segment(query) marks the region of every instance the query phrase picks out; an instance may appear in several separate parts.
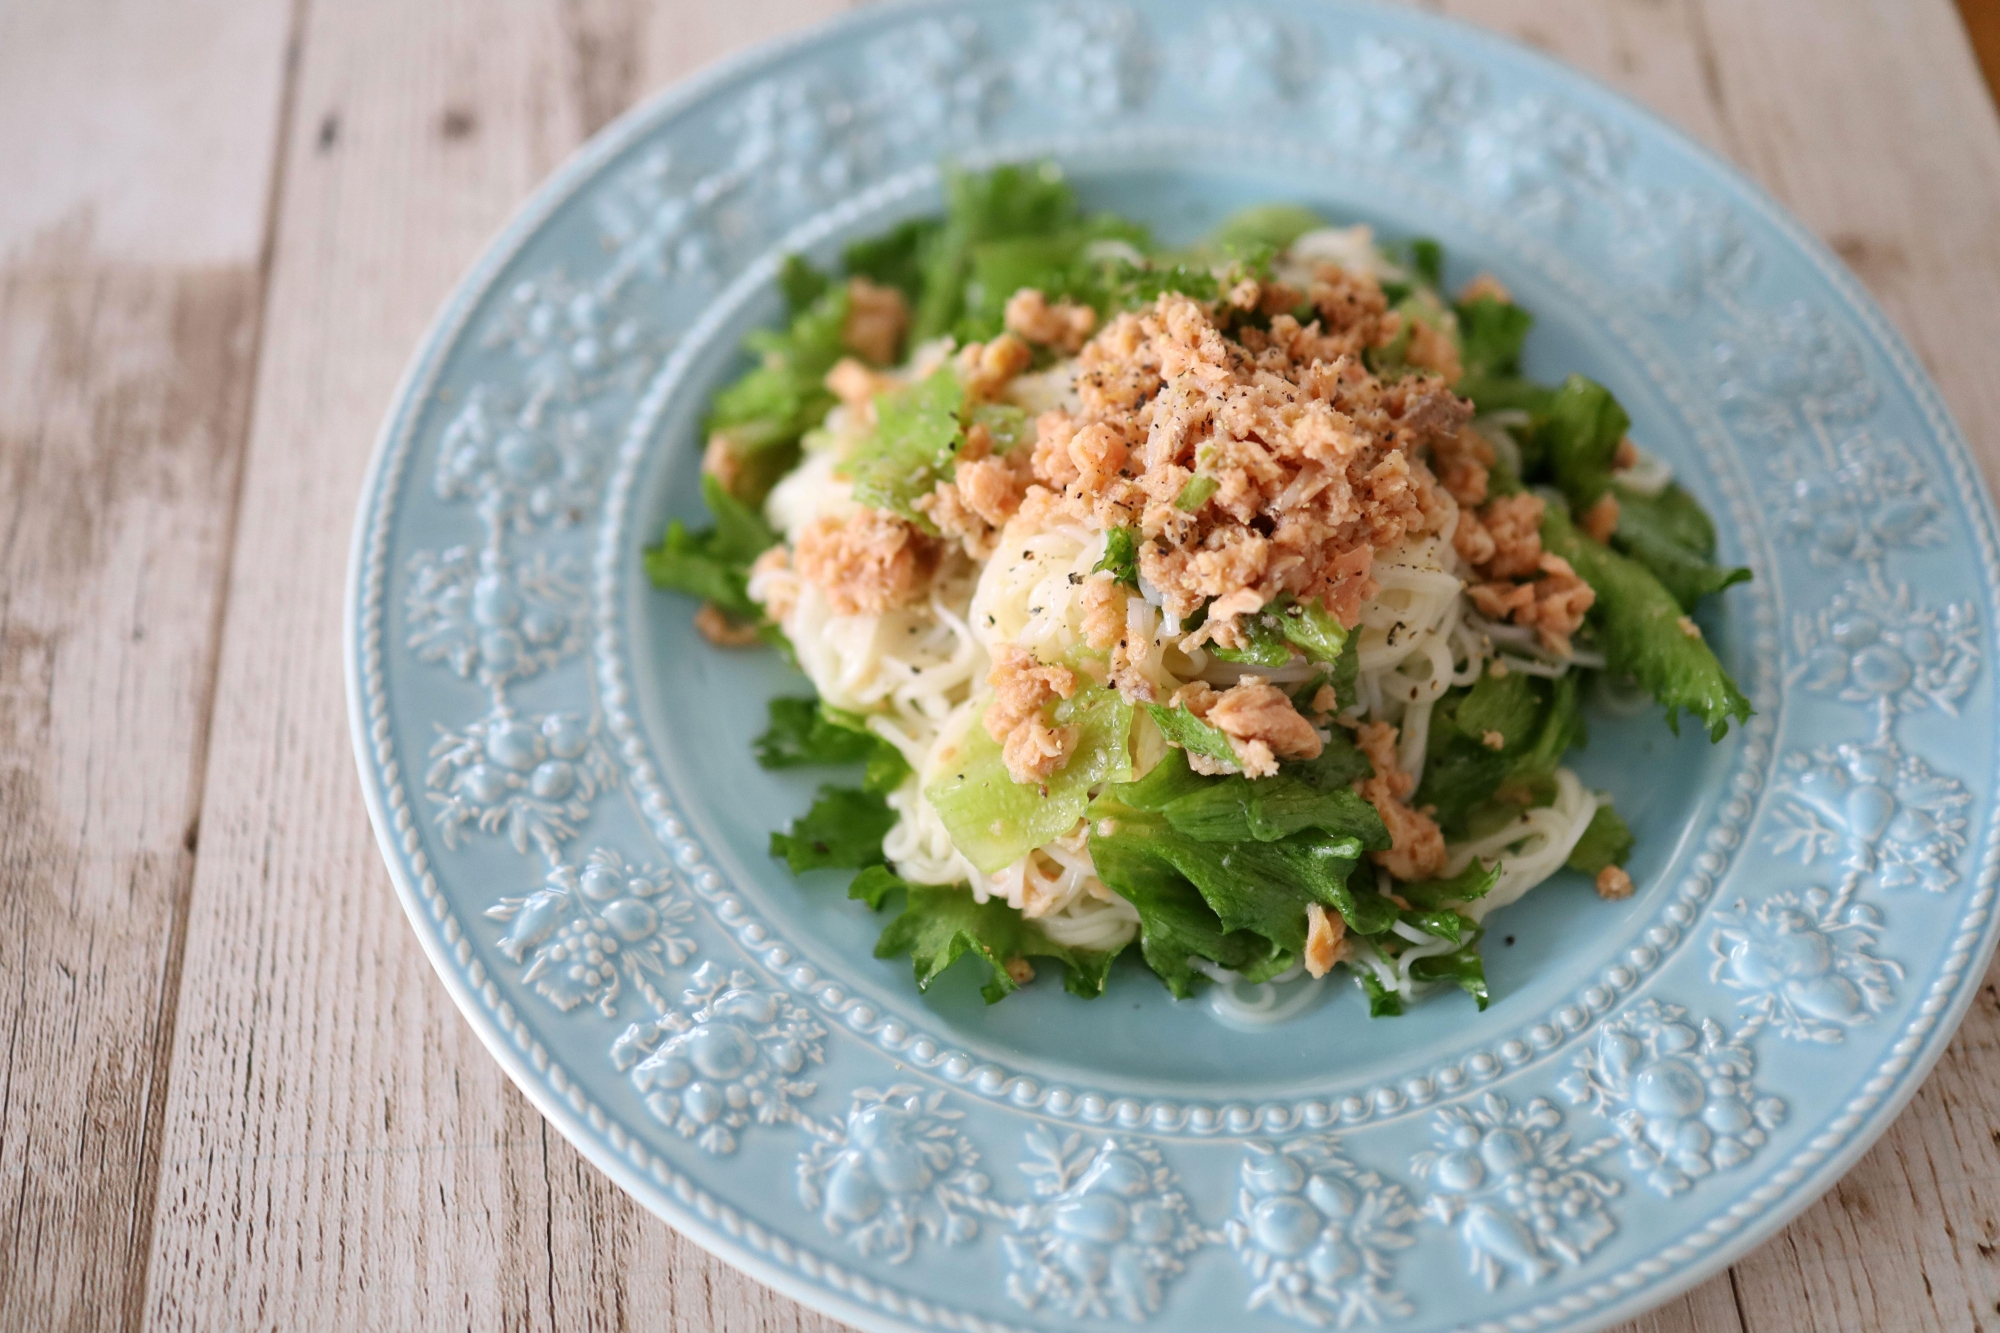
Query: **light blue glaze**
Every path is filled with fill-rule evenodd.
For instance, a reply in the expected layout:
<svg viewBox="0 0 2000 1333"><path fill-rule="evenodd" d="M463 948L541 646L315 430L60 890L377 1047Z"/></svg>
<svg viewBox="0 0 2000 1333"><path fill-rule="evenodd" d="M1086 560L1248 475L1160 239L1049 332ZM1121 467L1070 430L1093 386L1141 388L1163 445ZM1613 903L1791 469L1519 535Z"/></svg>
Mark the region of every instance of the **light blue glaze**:
<svg viewBox="0 0 2000 1333"><path fill-rule="evenodd" d="M730 63L632 113L567 164L493 246L426 339L386 425L357 523L347 645L354 733L370 809L415 928L470 1022L555 1125L647 1206L767 1282L869 1329L1344 1326L1592 1329L1628 1317L1723 1266L1813 1199L1881 1132L1944 1046L1993 946L1993 509L1932 386L1848 273L1753 187L1644 113L1539 56L1424 15L1349 5L1019 7L962 3L877 9ZM1492 919L1487 954L1496 1003L1482 1016L1454 993L1378 1023L1345 987L1291 1024L1246 1037L1127 966L1092 1004L1041 983L990 1009L959 974L919 998L904 961L869 956L878 924L828 877L796 880L763 853L768 833L805 807L812 781L758 770L747 752L769 694L802 687L771 654L719 653L691 632L688 603L645 586L637 556L670 516L697 517L698 424L707 394L739 364L740 334L779 313L770 277L786 249L818 256L937 202L937 161L1060 160L1088 200L1187 238L1241 204L1285 198L1449 247L1452 285L1491 269L1538 315L1528 369L1599 377L1722 524L1725 557L1757 572L1700 618L1760 715L1718 747L1642 719L1596 719L1578 770L1633 820L1637 897L1609 905L1568 875Z"/></svg>

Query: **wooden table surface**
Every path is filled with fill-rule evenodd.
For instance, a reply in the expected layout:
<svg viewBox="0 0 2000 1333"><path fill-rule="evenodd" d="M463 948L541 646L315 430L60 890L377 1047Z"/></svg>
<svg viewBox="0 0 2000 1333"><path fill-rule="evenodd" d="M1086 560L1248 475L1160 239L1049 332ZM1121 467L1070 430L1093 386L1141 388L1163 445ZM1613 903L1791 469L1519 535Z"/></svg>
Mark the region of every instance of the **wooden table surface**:
<svg viewBox="0 0 2000 1333"><path fill-rule="evenodd" d="M406 926L367 825L348 741L339 629L350 526L369 449L404 361L440 302L502 220L567 152L633 101L730 51L837 10L837 0L661 4L629 0L30 0L0 7L0 1048L0 1327L637 1328L768 1332L839 1327L726 1268L626 1199L540 1120L462 1023ZM1438 7L1545 48L1635 96L1748 170L1848 259L1933 371L1993 481L2000 472L2000 125L1949 0L1450 0ZM2000 1329L2000 973L1990 973L1962 1031L1908 1111L1837 1188L1736 1267L1630 1327L1720 1333Z"/></svg>

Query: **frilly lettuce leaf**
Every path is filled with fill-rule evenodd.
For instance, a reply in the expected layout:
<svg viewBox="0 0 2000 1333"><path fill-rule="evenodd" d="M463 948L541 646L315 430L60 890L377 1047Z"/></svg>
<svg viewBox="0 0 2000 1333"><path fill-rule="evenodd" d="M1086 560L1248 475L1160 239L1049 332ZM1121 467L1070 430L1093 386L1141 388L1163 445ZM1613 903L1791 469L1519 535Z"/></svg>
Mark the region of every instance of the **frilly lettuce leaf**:
<svg viewBox="0 0 2000 1333"><path fill-rule="evenodd" d="M813 806L784 832L773 832L770 841L770 855L784 859L794 874L821 868L863 868L885 863L882 841L897 819L882 797L870 792L827 785L821 787Z"/></svg>
<svg viewBox="0 0 2000 1333"><path fill-rule="evenodd" d="M1168 862L1152 854L1140 839L1093 839L1093 856L1099 875L1136 909L1141 919L1140 948L1143 961L1157 974L1176 998L1188 998L1196 989L1200 975L1190 960L1200 957L1240 973L1270 959L1278 951L1271 941L1249 930L1227 931L1194 884Z"/></svg>
<svg viewBox="0 0 2000 1333"><path fill-rule="evenodd" d="M850 883L847 896L851 900L866 902L872 910L880 911L894 892L905 889L909 886L886 864L863 867Z"/></svg>
<svg viewBox="0 0 2000 1333"><path fill-rule="evenodd" d="M1631 423L1628 415L1607 388L1581 375L1571 375L1554 395L1536 432L1555 483L1578 510L1586 509L1603 496L1610 484L1616 452Z"/></svg>
<svg viewBox="0 0 2000 1333"><path fill-rule="evenodd" d="M897 747L866 729L865 717L828 707L814 698L780 698L769 701L769 726L752 744L759 765L767 769L858 763L865 764L863 790L882 797L899 787L911 770Z"/></svg>
<svg viewBox="0 0 2000 1333"><path fill-rule="evenodd" d="M1461 343L1461 361L1465 377L1477 380L1516 377L1525 340L1534 322L1532 314L1516 305L1489 296L1455 306Z"/></svg>
<svg viewBox="0 0 2000 1333"><path fill-rule="evenodd" d="M1452 953L1425 957L1413 963L1410 970L1412 978L1418 981L1445 981L1456 985L1473 997L1480 1012L1488 1007L1490 996L1476 937Z"/></svg>
<svg viewBox="0 0 2000 1333"><path fill-rule="evenodd" d="M1284 775L1258 782L1200 777L1187 769L1185 756L1171 751L1142 782L1108 787L1090 808L1090 846L1101 877L1116 892L1131 882L1136 892L1157 897L1162 874L1169 870L1192 884L1215 915L1221 934L1250 930L1291 954L1304 949L1305 907L1311 901L1342 911L1350 927L1367 934L1387 927L1376 918L1393 921L1395 905L1376 893L1358 895L1348 888L1348 876L1369 845L1387 846L1387 833L1359 797L1321 790ZM1361 829L1366 837L1316 826L1321 823ZM1270 787L1279 795L1265 806L1259 789Z"/></svg>
<svg viewBox="0 0 2000 1333"><path fill-rule="evenodd" d="M760 359L757 366L719 392L711 402L706 427L708 435L725 435L733 452L746 461L762 454L774 454L788 469L801 435L819 424L835 401L822 382L827 372L845 353L841 340L848 312L848 297L844 284L829 285L782 330L758 330L746 338L745 347ZM795 275L790 286L803 293L804 286Z"/></svg>
<svg viewBox="0 0 2000 1333"><path fill-rule="evenodd" d="M1610 866L1623 866L1636 842L1628 826L1608 800L1599 805L1585 833L1572 850L1566 864L1568 868L1593 876Z"/></svg>
<svg viewBox="0 0 2000 1333"><path fill-rule="evenodd" d="M1704 722L1712 739L1719 742L1733 720L1740 723L1752 716L1752 707L1699 633L1688 633L1681 605L1644 566L1577 532L1562 504L1549 503L1540 529L1545 549L1566 559L1598 595L1589 616L1607 653L1609 669L1634 678L1666 708L1669 726L1677 730L1677 711L1683 708Z"/></svg>
<svg viewBox="0 0 2000 1333"><path fill-rule="evenodd" d="M1111 572L1116 582L1133 589L1138 588L1138 548L1141 537L1136 529L1120 526L1107 531L1105 554L1093 568L1092 572Z"/></svg>
<svg viewBox="0 0 2000 1333"><path fill-rule="evenodd" d="M1171 706L1146 704L1147 711L1161 731L1172 744L1220 763L1235 765L1238 760L1226 734L1180 705Z"/></svg>
<svg viewBox="0 0 2000 1333"><path fill-rule="evenodd" d="M1238 775L1217 778L1165 804L1158 811L1176 831L1202 842L1275 842L1308 828L1357 840L1365 850L1387 850L1392 840L1375 808L1348 786L1319 787L1281 770L1277 776L1253 781ZM1177 751L1161 762L1186 761Z"/></svg>
<svg viewBox="0 0 2000 1333"><path fill-rule="evenodd" d="M784 259L779 272L778 283L791 314L795 317L811 307L832 286L832 280L800 255L788 254Z"/></svg>
<svg viewBox="0 0 2000 1333"><path fill-rule="evenodd" d="M1460 873L1451 877L1398 885L1396 892L1417 909L1430 910L1473 901L1485 896L1498 881L1501 867L1499 861L1487 866L1474 858Z"/></svg>
<svg viewBox="0 0 2000 1333"><path fill-rule="evenodd" d="M995 1003L1017 989L1019 984L1007 971L1010 960L1048 957L1065 966L1065 988L1079 997L1091 998L1101 994L1115 951L1083 951L1056 943L1035 923L998 898L980 904L966 887L906 885L907 895L902 911L884 927L874 952L879 959L910 952L918 988L926 991L939 975L968 952L986 962L992 974L981 991L988 1003Z"/></svg>
<svg viewBox="0 0 2000 1333"><path fill-rule="evenodd" d="M1613 484L1619 503L1619 519L1612 537L1613 547L1646 567L1686 610L1691 611L1705 597L1752 578L1750 569L1717 566L1709 558L1714 546L1713 529L1692 497L1677 486L1670 486L1658 496L1645 496Z"/></svg>
<svg viewBox="0 0 2000 1333"><path fill-rule="evenodd" d="M943 227L942 219L926 217L907 220L886 233L851 243L843 253L843 263L848 273L864 277L881 285L896 288L913 304L922 297L925 251Z"/></svg>
<svg viewBox="0 0 2000 1333"><path fill-rule="evenodd" d="M1328 223L1317 212L1288 202L1250 206L1229 216L1205 238L1207 247L1226 255L1244 253L1262 249L1282 251L1305 233L1325 227Z"/></svg>
<svg viewBox="0 0 2000 1333"><path fill-rule="evenodd" d="M762 611L747 593L748 569L756 557L778 541L778 536L764 521L758 511L729 493L713 476L704 474L701 481L703 497L716 523L705 530L692 530L679 520L671 521L660 543L645 550L642 561L649 579L655 586L700 598L742 617L759 617Z"/></svg>

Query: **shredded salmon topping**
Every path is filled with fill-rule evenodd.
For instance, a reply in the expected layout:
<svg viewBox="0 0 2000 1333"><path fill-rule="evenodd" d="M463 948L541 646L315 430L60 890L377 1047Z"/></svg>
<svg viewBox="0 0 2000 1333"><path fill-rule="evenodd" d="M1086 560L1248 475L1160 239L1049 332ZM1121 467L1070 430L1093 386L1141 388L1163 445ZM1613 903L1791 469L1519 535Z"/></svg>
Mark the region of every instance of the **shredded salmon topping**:
<svg viewBox="0 0 2000 1333"><path fill-rule="evenodd" d="M1407 882L1434 878L1443 871L1447 855L1442 831L1428 813L1411 808L1406 801L1417 785L1414 776L1400 769L1396 752L1398 729L1387 722L1368 722L1356 728L1356 743L1373 765L1374 775L1355 784L1355 790L1373 805L1387 827L1393 843L1389 850L1372 853L1372 859L1396 878Z"/></svg>
<svg viewBox="0 0 2000 1333"><path fill-rule="evenodd" d="M864 421L872 422L874 418L873 402L876 395L899 388L899 382L892 377L873 370L854 357L843 357L828 371L823 380L824 386L851 410L861 415Z"/></svg>
<svg viewBox="0 0 2000 1333"><path fill-rule="evenodd" d="M1128 595L1109 572L1095 572L1082 585L1083 627L1085 643L1094 651L1109 651L1120 642L1126 630Z"/></svg>
<svg viewBox="0 0 2000 1333"><path fill-rule="evenodd" d="M1491 582L1467 586L1466 592L1480 613L1494 620L1507 620L1536 629L1538 638L1548 650L1566 658L1571 652L1570 637L1580 628L1595 599L1595 592L1562 557L1546 552L1540 556L1537 566L1542 576L1527 582Z"/></svg>
<svg viewBox="0 0 2000 1333"><path fill-rule="evenodd" d="M1350 952L1345 942L1346 923L1337 912L1328 912L1319 903L1309 903L1306 908L1308 928L1303 961L1308 974L1316 978L1324 976Z"/></svg>
<svg viewBox="0 0 2000 1333"><path fill-rule="evenodd" d="M860 509L844 521L828 518L817 520L799 536L793 563L799 574L822 589L835 612L844 615L882 613L917 600L927 592L939 561L941 545L901 518L880 510Z"/></svg>
<svg viewBox="0 0 2000 1333"><path fill-rule="evenodd" d="M1534 495L1524 493L1496 498L1477 510L1461 510L1452 545L1480 579L1465 589L1477 610L1488 618L1533 627L1545 648L1566 658L1571 652L1570 637L1580 628L1596 594L1564 559L1543 550L1539 531L1546 503ZM1616 522L1616 500L1607 495L1612 525Z"/></svg>
<svg viewBox="0 0 2000 1333"><path fill-rule="evenodd" d="M907 302L901 291L874 283L857 275L847 283L848 310L841 332L841 345L879 366L895 362L910 316Z"/></svg>
<svg viewBox="0 0 2000 1333"><path fill-rule="evenodd" d="M709 642L722 647L745 647L759 642L758 628L754 623L733 621L714 602L704 602L695 614L693 622L696 628Z"/></svg>
<svg viewBox="0 0 2000 1333"><path fill-rule="evenodd" d="M1063 301L1051 305L1039 289L1023 288L1009 298L1004 309L1004 328L1031 343L1051 346L1068 355L1074 355L1096 327L1096 311L1089 306Z"/></svg>
<svg viewBox="0 0 2000 1333"><path fill-rule="evenodd" d="M1596 876L1595 887L1600 898L1607 900L1621 900L1631 897L1635 890L1635 885L1629 874L1619 866L1605 866Z"/></svg>
<svg viewBox="0 0 2000 1333"><path fill-rule="evenodd" d="M764 608L766 615L775 622L781 622L789 616L797 604L800 588L800 577L792 567L790 550L781 544L764 551L750 566L747 583L749 595Z"/></svg>
<svg viewBox="0 0 2000 1333"><path fill-rule="evenodd" d="M1455 386L1463 374L1462 363L1456 342L1447 332L1420 321L1412 321L1412 336L1407 356L1410 364L1435 372L1447 386Z"/></svg>
<svg viewBox="0 0 2000 1333"><path fill-rule="evenodd" d="M1431 466L1440 484L1462 510L1476 509L1487 502L1491 467L1496 459L1493 446L1485 437L1468 427L1449 438L1435 442L1432 447Z"/></svg>
<svg viewBox="0 0 2000 1333"><path fill-rule="evenodd" d="M1239 768L1249 778L1269 777L1278 772L1278 759L1312 759L1321 753L1324 743L1309 721L1299 714L1286 694L1262 679L1249 678L1220 692L1201 682L1193 682L1176 691L1173 701L1217 728L1228 738ZM1189 754L1189 763L1199 771L1209 771L1214 767L1204 756Z"/></svg>
<svg viewBox="0 0 2000 1333"><path fill-rule="evenodd" d="M704 473L715 477L725 491L733 492L741 471L741 461L729 437L720 433L710 437L705 446L700 468Z"/></svg>
<svg viewBox="0 0 2000 1333"><path fill-rule="evenodd" d="M1013 782L1037 785L1064 765L1080 734L1075 726L1053 726L1045 716L1045 705L1074 696L1079 684L1075 673L1062 666L1041 663L1027 650L1011 642L996 643L987 682L994 693L983 718L988 735L1002 745L1004 761Z"/></svg>
<svg viewBox="0 0 2000 1333"><path fill-rule="evenodd" d="M1021 507L1027 484L1022 449L1008 455L991 455L991 437L982 425L975 424L968 432L967 443L951 480L939 482L931 494L918 499L916 504L945 537L958 539L967 554L979 560L992 556L1000 531Z"/></svg>
<svg viewBox="0 0 2000 1333"><path fill-rule="evenodd" d="M1579 525L1586 534L1599 543L1608 543L1617 527L1620 515L1619 502L1614 494L1607 492L1579 517Z"/></svg>
<svg viewBox="0 0 2000 1333"><path fill-rule="evenodd" d="M1015 334L1003 333L990 342L969 344L955 357L955 366L969 402L990 401L996 398L1014 378L1029 368L1033 358L1028 344Z"/></svg>
<svg viewBox="0 0 2000 1333"><path fill-rule="evenodd" d="M1540 526L1545 510L1544 500L1531 494L1524 493L1496 498L1475 513L1462 512L1454 541L1455 548L1484 580L1510 580L1532 575L1537 570L1542 552Z"/></svg>
<svg viewBox="0 0 2000 1333"><path fill-rule="evenodd" d="M1076 363L1077 412L1047 412L1038 420L1033 474L1073 515L1098 527L1133 526L1141 531L1140 569L1171 615L1185 620L1209 602L1209 635L1229 644L1235 618L1286 593L1322 602L1349 627L1376 588L1367 573L1375 551L1444 527L1452 508L1419 455L1439 442L1455 439L1471 411L1438 376L1411 376L1385 385L1362 365L1359 353L1395 338L1398 326L1373 278L1323 265L1306 293L1274 286L1241 293L1258 304L1276 299L1283 311L1310 302L1318 317L1304 326L1289 312L1274 316L1268 331L1245 325L1227 337L1214 311L1186 297L1164 294L1151 308L1115 317L1082 348Z"/></svg>

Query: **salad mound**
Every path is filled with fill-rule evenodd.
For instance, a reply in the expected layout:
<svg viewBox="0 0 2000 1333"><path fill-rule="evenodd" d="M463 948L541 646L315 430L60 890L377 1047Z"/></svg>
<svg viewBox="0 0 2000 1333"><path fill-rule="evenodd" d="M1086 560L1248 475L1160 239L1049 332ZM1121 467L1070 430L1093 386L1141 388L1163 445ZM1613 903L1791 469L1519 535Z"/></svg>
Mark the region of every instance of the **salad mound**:
<svg viewBox="0 0 2000 1333"><path fill-rule="evenodd" d="M1651 698L1720 737L1751 708L1701 635L1695 605L1750 574L1714 564L1713 524L1662 463L1636 446L1614 396L1582 375L1548 387L1519 373L1532 317L1488 274L1447 298L1437 243L1388 244L1289 204L1249 209L1195 247L1169 251L1130 220L1084 213L1060 172L1045 164L947 176L947 211L848 247L839 277L791 257L779 275L790 322L747 340L757 364L713 399L701 482L712 526L671 525L645 561L655 584L700 599L694 623L718 648L767 643L790 655L815 693L776 699L753 752L766 768L847 765L858 785L830 784L770 847L794 871L853 869L849 897L887 911L877 956L911 953L920 988L969 952L984 961L993 1002L1059 962L1071 993L1100 994L1117 955L1130 949L1179 998L1207 986L1225 1011L1238 984L1351 975L1382 1016L1441 986L1489 1000L1480 950L1485 918L1567 867L1592 878L1604 898L1629 896L1631 835L1607 796L1587 790L1562 761L1585 742L1585 693ZM1234 1018L1295 1011L1263 1000Z"/></svg>

